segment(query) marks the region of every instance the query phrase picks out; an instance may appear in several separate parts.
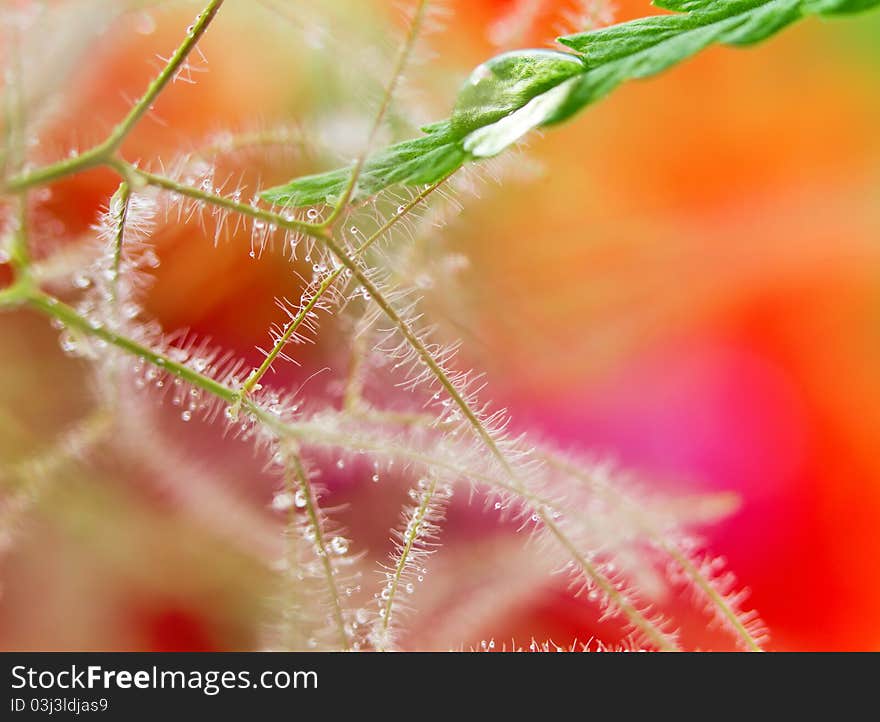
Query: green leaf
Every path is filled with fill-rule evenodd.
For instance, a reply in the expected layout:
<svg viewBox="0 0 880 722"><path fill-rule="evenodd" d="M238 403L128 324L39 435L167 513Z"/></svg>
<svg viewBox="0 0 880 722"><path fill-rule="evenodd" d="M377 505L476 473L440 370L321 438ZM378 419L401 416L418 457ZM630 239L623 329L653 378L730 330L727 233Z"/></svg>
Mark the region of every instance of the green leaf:
<svg viewBox="0 0 880 722"><path fill-rule="evenodd" d="M575 75L583 73L584 65L578 57L568 53L546 50L529 50L504 53L491 59L476 68L460 91L451 118L452 130L462 135L495 122L524 106L532 100Z"/></svg>
<svg viewBox="0 0 880 722"><path fill-rule="evenodd" d="M481 127L466 136L463 142L464 150L475 158L491 157L498 154L517 141L533 129L552 121L566 102L578 78L570 79L531 100L522 107L492 124Z"/></svg>
<svg viewBox="0 0 880 722"><path fill-rule="evenodd" d="M353 199L374 195L390 185L399 184L415 185L435 182L462 164L466 159L465 153L450 131L448 122L432 126L433 132L423 137L396 144L375 155L364 164ZM270 189L261 194L262 198L272 203L288 207L297 207L326 203L333 204L343 193L348 183L353 168L349 167L329 172L301 177L288 184Z"/></svg>
<svg viewBox="0 0 880 722"><path fill-rule="evenodd" d="M861 12L880 5L880 0L813 0L806 3L809 12L825 15L846 14Z"/></svg>
<svg viewBox="0 0 880 722"><path fill-rule="evenodd" d="M371 196L394 184L414 185L435 183L467 161L498 155L533 129L563 121L604 96L626 80L650 77L716 43L742 47L762 41L806 15L835 15L859 12L880 5L880 0L655 0L655 5L679 14L651 16L593 31L561 37L557 40L574 51L527 50L504 53L477 67L461 89L449 119L423 127L424 136L395 144L371 157L363 166L353 197ZM264 192L261 197L276 204L295 206L334 202L341 196L351 176L352 167L300 178Z"/></svg>

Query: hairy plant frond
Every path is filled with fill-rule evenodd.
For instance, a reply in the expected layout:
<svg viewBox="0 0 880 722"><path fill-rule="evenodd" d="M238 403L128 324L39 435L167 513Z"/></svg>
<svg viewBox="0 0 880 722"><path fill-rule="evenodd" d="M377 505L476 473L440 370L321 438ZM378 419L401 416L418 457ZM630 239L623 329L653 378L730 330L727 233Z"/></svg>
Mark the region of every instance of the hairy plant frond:
<svg viewBox="0 0 880 722"><path fill-rule="evenodd" d="M666 623L644 598L646 591L661 584L643 556L633 557L631 545L652 540L645 528L645 518L652 518L650 503L636 512L630 506L610 505L594 496L580 497L572 494L570 485L561 485L543 468L533 468L528 477L528 486L514 486L496 460L487 460L480 443L455 435L436 437L423 427L406 433L379 433L374 425L360 430L350 425L341 426L339 417L323 413L290 428L297 436L312 443L346 447L369 453L384 461L406 459L416 466L412 473L442 473L451 480L465 480L484 488L487 493L487 505L499 512L507 512L541 542L545 556L559 559L559 569L574 576L575 591L584 593L588 601L601 605L607 618L613 618L622 612L641 634L657 634L647 643L672 645L673 636ZM605 464L585 466L584 474L607 475ZM660 514L669 528L668 504L663 504ZM629 580L634 576L641 582L637 593ZM572 559L560 558L560 548Z"/></svg>
<svg viewBox="0 0 880 722"><path fill-rule="evenodd" d="M316 133L285 125L216 134L197 147L141 168L121 155L122 143L169 84L190 82L205 68L198 42L223 3L210 0L132 109L100 144L47 166L30 168L30 137L39 129L38 65L32 53L33 18L2 9L5 35L15 36L2 60L14 69L4 81L6 116L2 190L19 196L0 212L3 262L13 270L13 283L0 291L0 309L28 306L48 316L59 330L62 351L89 360L102 410L123 417L117 442L189 516L271 564L277 574L273 621L265 645L274 649L393 649L406 647L419 632L403 625L417 610L411 600L423 598L476 636L501 595L512 605L561 580L630 636L620 649L679 649L678 629L662 613L669 592L686 589L699 607L745 649L760 649L767 633L721 560L706 553L690 528L730 511L730 497L672 499L651 493L606 461L559 453L511 429L508 413L487 401L485 377L459 358L460 342L444 334L430 301L433 288L449 291L466 261L446 251L435 232L461 215L461 196L526 165L499 155L535 129L561 122L626 81L657 73L714 43L745 45L763 40L803 16L855 12L880 4L879 0L663 0L673 13L610 26L604 2L577 2L581 32L558 39L569 51L525 50L503 53L478 67L461 90L449 119L423 127L423 135L372 153L373 144L411 133L417 103L407 99L406 68L425 56L419 45L437 20L437 4L419 0L404 4L405 35L393 54L358 27L361 9L340 15L321 5L261 0L268 11L305 27L305 38L320 45L344 33L332 73L357 73L364 96L378 96L378 110L364 121L363 101L349 120L344 112ZM278 314L258 368L185 329L166 331L147 317L141 302L159 260L151 240L162 224L193 225L214 245L228 241L248 246L251 259L279 248L300 280L299 297L277 298ZM385 476L415 480L393 536L390 557L380 568L380 589L366 606L361 561L319 481L322 467L306 460L331 449L341 470L349 457L366 455L375 483ZM168 403L183 423L198 417L251 444L281 482L264 515L211 482L197 463L139 423L158 420L132 389ZM98 166L114 171L122 181L93 228L95 240L77 253L44 256L40 211L49 183ZM333 381L343 387L341 412L332 400L304 407L298 393L263 382L277 359L298 362L295 346L316 340L322 315L342 319L351 336L349 368ZM455 485L480 498L505 532L526 531L529 539L514 552L501 541L481 559L462 560L472 549L451 549L453 569L470 569L431 593L418 589L429 567L445 563L434 555ZM2 471L14 492L5 508L18 514L57 464L104 437L107 420L65 434L58 448ZM521 0L491 32L499 45L515 42L544 10L542 1ZM316 160L320 156L355 157L350 166L268 189L253 165L271 177ZM478 646L485 651L561 651L554 642L498 643L489 638ZM188 472L189 486L180 489L155 466L158 458ZM69 305L36 285L62 282L66 273L74 298ZM605 651L606 646L593 641L564 648L569 651ZM349 153L333 136L339 129L358 143ZM439 643L446 632L426 629L421 637ZM382 383L381 405L367 385ZM342 62L349 51L358 63Z"/></svg>
<svg viewBox="0 0 880 722"><path fill-rule="evenodd" d="M548 455L548 462L585 484L600 498L623 507L643 534L668 557L667 568L674 582L688 581L694 594L704 608L717 623L730 631L740 645L749 650L758 650L768 639L767 629L755 611L743 609L742 604L749 594L746 590L737 590L735 576L723 569L723 560L695 555L698 544L693 537L680 535L680 522L655 515L649 515L626 488L611 482L607 466L594 466L588 474L583 469L557 456ZM682 541L675 541L676 536L682 537Z"/></svg>
<svg viewBox="0 0 880 722"><path fill-rule="evenodd" d="M426 564L431 555L439 546L438 541L445 507L454 492L451 483L441 483L435 477L421 478L409 492L413 503L402 511L402 527L393 531L394 551L390 557L390 564L383 567L384 584L377 596L379 609L378 618L373 624L370 640L376 649L383 651L395 647L395 634L399 616L407 611L406 595L413 595L417 583L422 582L428 570Z"/></svg>
<svg viewBox="0 0 880 722"><path fill-rule="evenodd" d="M350 543L342 530L331 522L319 505L321 490L313 481L317 471L306 467L298 453L289 446L278 447L286 467L284 488L273 498L272 507L278 511L290 511L287 536L300 538L303 542L290 545L286 559L285 569L293 570L299 580L310 579L319 590L319 604L312 607L316 610L330 610L319 614L316 627L306 641L308 648L340 649L358 651L363 643L363 633L360 628L364 620L364 612L347 607L346 599L358 590L358 575L349 570L356 559L348 554Z"/></svg>

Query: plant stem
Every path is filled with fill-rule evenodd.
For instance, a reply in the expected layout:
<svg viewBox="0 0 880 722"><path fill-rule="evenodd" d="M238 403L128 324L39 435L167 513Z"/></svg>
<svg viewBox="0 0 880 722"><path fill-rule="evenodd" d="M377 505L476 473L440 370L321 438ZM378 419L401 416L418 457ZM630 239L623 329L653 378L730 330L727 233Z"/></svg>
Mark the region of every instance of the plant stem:
<svg viewBox="0 0 880 722"><path fill-rule="evenodd" d="M674 641L653 622L642 614L610 580L577 549L555 524L550 524L548 528L558 541L581 566L606 596L611 604L621 610L630 622L653 644L661 651L673 652L680 650Z"/></svg>
<svg viewBox="0 0 880 722"><path fill-rule="evenodd" d="M110 201L110 213L117 205L119 210L116 219L116 230L114 237L111 289L111 305L115 314L118 297L118 289L123 250L125 230L131 193L130 186L127 181L123 181Z"/></svg>
<svg viewBox="0 0 880 722"><path fill-rule="evenodd" d="M140 119L150 110L153 103L166 86L176 75L191 52L195 47L223 4L224 0L211 0L199 15L193 25L188 28L186 37L173 54L159 74L150 84L145 93L102 145L109 154L115 152Z"/></svg>
<svg viewBox="0 0 880 722"><path fill-rule="evenodd" d="M335 269L323 280L318 288L287 326L282 335L267 355L262 363L248 378L243 385L241 391L242 399L252 391L267 372L306 318L340 275L346 267L340 266ZM439 181L427 187L377 230L356 249L352 257L357 258L367 251L372 244L389 230L417 205L423 201L447 179L448 175Z"/></svg>
<svg viewBox="0 0 880 722"><path fill-rule="evenodd" d="M414 545L418 539L428 510L436 492L437 484L437 478L432 476L428 489L423 492L419 503L412 511L412 528L406 536L404 544L396 563L389 591L389 595L384 607L384 614L380 617L378 638L384 643L376 651L386 651L384 640L389 629L395 601L400 583ZM408 525L405 529L410 529Z"/></svg>
<svg viewBox="0 0 880 722"><path fill-rule="evenodd" d="M347 184L341 196L336 203L329 217L321 224L330 229L347 205L353 193L370 149L385 116L394 92L417 39L428 0L419 0L407 33L407 37L396 59L390 80L384 91L380 107L374 120L366 143L353 168Z"/></svg>
<svg viewBox="0 0 880 722"><path fill-rule="evenodd" d="M195 188L161 175L142 170L119 158L112 158L105 162L124 177L140 179L143 183L169 191L179 195L197 200L271 224L291 230L299 230L317 239L326 238L326 233L321 225L296 220L283 215Z"/></svg>
<svg viewBox="0 0 880 722"><path fill-rule="evenodd" d="M235 391L216 381L176 361L116 332L95 324L79 314L76 310L53 297L37 289L29 289L21 295L20 299L35 309L59 321L68 327L98 338L150 363L228 402L232 402L236 395Z"/></svg>
<svg viewBox="0 0 880 722"><path fill-rule="evenodd" d="M69 327L99 338L172 374L214 395L230 404L236 403L240 398L238 392L194 370L117 333L93 324L69 306L38 290L27 287L25 291L19 290L16 297L18 302L24 301L37 310L60 321ZM536 512L547 529L572 556L586 573L606 594L611 602L625 614L631 623L660 649L677 650L676 645L652 622L643 615L615 588L613 584L578 551L547 512L547 506L541 503L520 483L516 483L509 489L536 506ZM254 417L281 436L290 436L293 430L275 416L246 400L242 403ZM344 624L334 579L328 576L328 582L333 581L332 595L335 599L336 609L333 615ZM317 516L313 494L309 491L310 504L313 508L310 514L314 522ZM316 542L326 550L320 530L316 528ZM331 565L325 554L321 559L325 568ZM306 472L300 466L296 476L302 479ZM0 292L0 305L3 305L3 292ZM508 475L513 474L508 465ZM346 650L349 645L346 634ZM14 286L4 292L18 288ZM306 475L305 483L310 487Z"/></svg>
<svg viewBox="0 0 880 722"><path fill-rule="evenodd" d="M396 328L453 402L481 443L494 458L518 495L525 495L527 488L476 413L423 342L353 259L332 237L326 235L323 239L329 249L342 264L346 266ZM659 648L666 650L678 650L677 645L650 620L626 601L609 580L580 554L545 508L538 505L535 511L544 527L564 545L587 576L593 579L603 590L610 589L615 590L615 594L608 597L613 601L621 598L625 603L621 608L632 624L641 631Z"/></svg>
<svg viewBox="0 0 880 722"><path fill-rule="evenodd" d="M75 156L17 176L6 181L4 190L13 193L20 193L32 187L46 184L85 170L103 165L108 165L113 155L143 116L150 108L158 96L175 76L214 18L225 0L210 0L189 30L186 37L129 113L103 142L96 146Z"/></svg>
<svg viewBox="0 0 880 722"><path fill-rule="evenodd" d="M605 484L597 484L578 467L552 454L541 454L544 461L587 485L597 493L628 505L632 513L646 534L652 541L678 564L696 586L704 593L724 619L728 622L746 649L755 652L764 651L755 638L746 628L738 616L724 598L713 586L705 576L675 544L668 542L660 531L644 517L637 504L613 488Z"/></svg>
<svg viewBox="0 0 880 722"><path fill-rule="evenodd" d="M305 499L305 509L309 519L309 523L315 536L313 542L323 570L332 606L332 615L335 621L343 651L350 651L351 645L347 632L340 597L336 583L334 568L330 560L330 551L327 549L317 502L308 474L303 466L298 453L288 452L288 457L293 469L295 478Z"/></svg>

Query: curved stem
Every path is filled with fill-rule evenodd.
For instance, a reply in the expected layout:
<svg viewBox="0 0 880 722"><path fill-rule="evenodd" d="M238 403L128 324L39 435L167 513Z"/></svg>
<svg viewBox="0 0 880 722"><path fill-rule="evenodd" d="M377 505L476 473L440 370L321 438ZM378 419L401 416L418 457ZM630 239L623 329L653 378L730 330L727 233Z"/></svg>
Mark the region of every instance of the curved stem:
<svg viewBox="0 0 880 722"><path fill-rule="evenodd" d="M195 47L223 4L224 0L210 0L189 29L185 38L128 114L102 143L75 156L14 177L6 181L3 190L14 193L20 193L32 187L49 183L79 172L102 165L107 165L115 152L144 115L148 112L159 95L178 72L190 53Z"/></svg>

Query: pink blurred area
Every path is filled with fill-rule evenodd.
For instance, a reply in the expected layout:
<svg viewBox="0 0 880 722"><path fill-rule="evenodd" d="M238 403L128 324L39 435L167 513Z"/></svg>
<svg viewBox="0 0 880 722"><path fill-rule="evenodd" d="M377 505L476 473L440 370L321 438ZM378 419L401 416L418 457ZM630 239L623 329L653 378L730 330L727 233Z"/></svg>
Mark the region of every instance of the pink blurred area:
<svg viewBox="0 0 880 722"><path fill-rule="evenodd" d="M740 510L705 532L710 548L726 557L772 631L771 649L876 649L880 644L880 456L876 435L880 424L880 128L880 13L832 22L806 21L756 49L712 49L659 77L627 85L565 126L531 139L524 158L543 169L528 180L514 178L467 205L449 232L451 246L470 258L465 299L439 299L456 310L467 360L489 372L491 396L512 411L514 423L562 446L605 453L649 483L677 491L732 491L740 496ZM248 646L250 632L233 620L255 611L238 597L217 595L216 580L197 576L181 587L174 586L204 559L195 553L176 559L171 542L147 577L169 580L167 593L144 596L73 557L67 564L54 539L46 539L7 562L7 576L21 585L6 587L0 646L110 646L167 649L222 649ZM209 70L193 85L175 83L123 149L130 159L169 153L217 129L300 118L323 100L288 32L262 30L256 15L239 5L221 16L204 41ZM157 236L162 264L147 306L166 328L188 327L254 359L275 316L274 296L295 294L299 283L280 256L251 262L238 244L222 245L209 253L198 227L170 224ZM188 9L158 11L125 17L95 43L73 77L43 141L47 158L74 143L85 148L108 131L156 71L149 59L170 49L193 13ZM595 616L555 587L497 615L466 646L485 638L551 637L561 643L598 634ZM458 79L494 51L488 30L514 10L514 0L454 1L446 29L433 39L440 65ZM97 171L55 185L41 212L73 233L85 232L116 186L112 175ZM547 2L520 42L538 45L551 38L576 2ZM320 344L309 351L302 369L286 368L273 381L297 385L312 372L339 359L339 351ZM16 343L48 349L50 336L33 320L16 328ZM80 631L38 629L40 618L62 619L69 604L80 606ZM617 2L617 20L658 12L642 1ZM484 516L462 510L453 515L453 530L487 524ZM28 606L57 577L66 596L41 599L43 615ZM448 112L455 86L427 100L438 118ZM188 430L194 449L220 448L210 433ZM91 594L117 611L111 625L88 605ZM351 491L344 475L330 483L367 505L372 489ZM265 504L271 489L264 485L245 489L256 505ZM293 162L294 173L312 172L316 161L305 156ZM320 378L307 387L316 397L330 392ZM263 181L282 181L282 169L268 168ZM424 81L431 67L414 68L412 82ZM377 17L397 17L378 2ZM58 379L75 373L59 361ZM698 646L712 637L690 630ZM46 419L58 413L43 402Z"/></svg>

